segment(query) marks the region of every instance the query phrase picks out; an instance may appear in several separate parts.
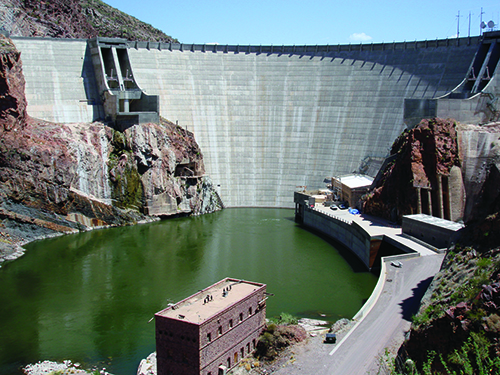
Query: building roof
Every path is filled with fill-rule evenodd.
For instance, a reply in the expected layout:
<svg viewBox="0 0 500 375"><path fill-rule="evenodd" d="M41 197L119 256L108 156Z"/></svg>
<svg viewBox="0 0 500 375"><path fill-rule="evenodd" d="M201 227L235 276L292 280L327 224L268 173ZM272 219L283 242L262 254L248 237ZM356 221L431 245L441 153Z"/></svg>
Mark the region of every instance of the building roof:
<svg viewBox="0 0 500 375"><path fill-rule="evenodd" d="M373 181L373 178L365 175L360 175L357 174L353 175L349 175L341 177L340 178L340 182L345 185L352 189L352 188L367 187L371 185Z"/></svg>
<svg viewBox="0 0 500 375"><path fill-rule="evenodd" d="M227 278L223 280L159 312L155 315L184 321L196 324L200 324L220 312L244 298L249 296L254 292L266 286L264 284L234 279Z"/></svg>
<svg viewBox="0 0 500 375"><path fill-rule="evenodd" d="M425 214L413 214L411 215L404 215L402 219L408 219L417 221L425 223L452 231L457 231L463 228L465 224L451 221L436 217Z"/></svg>

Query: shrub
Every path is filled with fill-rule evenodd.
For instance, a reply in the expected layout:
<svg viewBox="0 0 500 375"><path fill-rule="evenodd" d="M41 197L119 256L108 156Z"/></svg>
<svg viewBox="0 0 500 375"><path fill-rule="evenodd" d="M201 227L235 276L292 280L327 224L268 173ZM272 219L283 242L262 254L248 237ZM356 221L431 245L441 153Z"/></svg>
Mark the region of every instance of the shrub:
<svg viewBox="0 0 500 375"><path fill-rule="evenodd" d="M298 324L298 318L288 313L285 313L283 311L279 317L273 317L269 319L269 321L276 324L277 325L293 325Z"/></svg>

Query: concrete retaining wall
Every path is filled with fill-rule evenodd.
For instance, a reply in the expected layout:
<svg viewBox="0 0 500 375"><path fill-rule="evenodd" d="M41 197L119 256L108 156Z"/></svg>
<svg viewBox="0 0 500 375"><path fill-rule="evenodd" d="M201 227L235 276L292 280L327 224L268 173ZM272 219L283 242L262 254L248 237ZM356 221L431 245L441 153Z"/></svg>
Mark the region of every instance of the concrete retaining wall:
<svg viewBox="0 0 500 375"><path fill-rule="evenodd" d="M370 245L371 237L365 230L356 223L343 221L337 218L328 216L321 212L305 208L304 213L303 225L314 229L332 238L345 246L358 257L367 268L370 269Z"/></svg>
<svg viewBox="0 0 500 375"><path fill-rule="evenodd" d="M356 171L364 158L386 156L393 141L403 129L403 104L405 98L435 98L447 93L462 81L477 49L477 38L448 41L397 43L371 45L283 47L188 46L153 43L137 43L128 51L136 80L147 93L160 96L160 115L194 132L203 152L207 172L216 184L226 206L244 206L293 207L293 192L296 186L306 186L310 189L323 187L324 177ZM90 76L86 63L85 42L38 39L16 39L13 40L21 51L27 80L28 110L30 115L53 121L88 121L100 116L99 105L91 105L80 100L100 100L87 83Z"/></svg>

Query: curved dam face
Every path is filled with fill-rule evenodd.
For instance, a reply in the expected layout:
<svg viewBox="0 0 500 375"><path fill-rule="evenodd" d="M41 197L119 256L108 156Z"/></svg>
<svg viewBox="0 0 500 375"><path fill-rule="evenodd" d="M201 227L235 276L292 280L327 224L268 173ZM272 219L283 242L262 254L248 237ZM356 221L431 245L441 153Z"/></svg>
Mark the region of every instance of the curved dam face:
<svg viewBox="0 0 500 375"><path fill-rule="evenodd" d="M359 171L364 161L387 156L392 143L405 127L403 121L404 99L434 98L446 94L459 84L465 76L477 49L478 38L459 40L343 46L287 47L190 46L132 42L128 51L135 79L147 94L160 96L160 115L193 132L203 152L207 174L212 177L226 206L293 207L293 193L299 185L310 189L322 187L325 177ZM55 104L71 94L61 82L50 96L54 104L47 111L47 105L41 106L34 91L41 85L29 83L41 79L29 69L36 69L40 56L71 47L80 53L73 69L81 81L79 91L88 95L93 91L84 75L85 48L75 48L74 44L55 40L13 39L21 52L27 80L28 111L30 115L52 121L60 121L63 117ZM86 114L95 118L101 111L95 101L85 102L85 110L79 109L74 121L82 121ZM55 75L61 68L57 58L44 57L43 63L56 64L49 70ZM33 53L41 42L52 44L39 53ZM70 103L66 101L65 112L71 114ZM42 106L45 111L43 116L35 111ZM75 107L82 106L81 100Z"/></svg>

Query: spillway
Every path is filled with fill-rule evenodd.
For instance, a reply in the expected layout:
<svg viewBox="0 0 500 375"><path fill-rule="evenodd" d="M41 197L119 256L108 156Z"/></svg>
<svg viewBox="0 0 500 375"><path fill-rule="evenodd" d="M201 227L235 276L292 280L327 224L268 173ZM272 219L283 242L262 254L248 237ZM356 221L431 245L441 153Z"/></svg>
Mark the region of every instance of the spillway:
<svg viewBox="0 0 500 375"><path fill-rule="evenodd" d="M161 116L193 132L203 152L207 174L212 177L226 206L279 207L293 207L293 193L297 186L322 187L325 177L359 171L370 160L379 160L387 155L393 141L406 127L403 121L404 99L430 99L439 97L453 90L465 77L478 47L479 38L364 45L315 46L291 47L175 45L146 42L129 42L128 52L136 81L148 95L159 95ZM51 121L72 122L94 120L103 116L102 106L89 63L87 41L34 38L12 38L23 57L29 115Z"/></svg>

